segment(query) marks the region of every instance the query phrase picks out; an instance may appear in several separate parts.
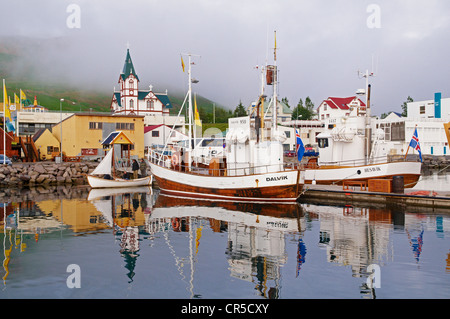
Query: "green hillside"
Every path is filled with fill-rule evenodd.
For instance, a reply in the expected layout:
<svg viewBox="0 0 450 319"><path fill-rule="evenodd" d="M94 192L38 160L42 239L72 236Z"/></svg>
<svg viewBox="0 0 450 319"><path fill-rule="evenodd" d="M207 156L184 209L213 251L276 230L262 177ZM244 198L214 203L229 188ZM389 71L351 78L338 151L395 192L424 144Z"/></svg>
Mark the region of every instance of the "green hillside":
<svg viewBox="0 0 450 319"><path fill-rule="evenodd" d="M0 45L0 79L6 79L6 84L8 95L13 103L15 93L19 97L20 88L24 92L32 104L36 95L38 104L43 106L51 110L60 110L60 99L65 99L62 103L62 109L66 111L81 112L89 111L100 112L109 112L110 103L111 103L112 92L102 92L71 87L68 85L43 82L36 79L33 75L34 73L32 65L19 75L15 75L13 70L14 66L20 63L20 56L10 52L2 52L2 48ZM227 123L228 119L233 113L228 110L208 99L201 96L197 96L197 104L199 111L200 117L204 123ZM174 108L170 110L171 115L177 115L185 98L185 93L168 94ZM3 102L3 89L0 92L0 102ZM215 119L213 115L213 108L215 111Z"/></svg>

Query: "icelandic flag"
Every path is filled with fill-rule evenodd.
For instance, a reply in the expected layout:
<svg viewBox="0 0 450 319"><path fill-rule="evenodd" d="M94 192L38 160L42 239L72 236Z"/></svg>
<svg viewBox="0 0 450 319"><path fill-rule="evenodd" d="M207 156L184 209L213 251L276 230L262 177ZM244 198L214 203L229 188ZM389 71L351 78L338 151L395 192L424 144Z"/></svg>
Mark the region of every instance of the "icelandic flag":
<svg viewBox="0 0 450 319"><path fill-rule="evenodd" d="M295 130L296 134L296 152L298 156L298 161L300 162L302 159L305 152L305 148L303 143L300 137L298 130Z"/></svg>
<svg viewBox="0 0 450 319"><path fill-rule="evenodd" d="M417 129L416 127L410 143L409 146L418 151L421 162L422 162L422 157L420 145L418 135Z"/></svg>

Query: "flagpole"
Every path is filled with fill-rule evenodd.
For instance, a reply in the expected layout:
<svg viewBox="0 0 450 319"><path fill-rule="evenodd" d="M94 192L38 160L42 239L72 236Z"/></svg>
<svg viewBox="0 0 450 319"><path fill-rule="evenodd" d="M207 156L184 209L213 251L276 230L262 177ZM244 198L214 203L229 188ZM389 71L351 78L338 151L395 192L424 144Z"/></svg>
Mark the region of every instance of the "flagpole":
<svg viewBox="0 0 450 319"><path fill-rule="evenodd" d="M405 155L404 160L406 160L407 155L409 151L411 141L408 145L407 151ZM417 124L416 123L413 133L413 137L414 135L414 133L417 128Z"/></svg>
<svg viewBox="0 0 450 319"><path fill-rule="evenodd" d="M19 137L19 111L21 110L22 102L21 89L19 89L19 106L20 107L16 108L17 120L17 129L16 127L17 133L17 137Z"/></svg>
<svg viewBox="0 0 450 319"><path fill-rule="evenodd" d="M3 147L4 153L3 164L6 164L6 102L5 91L6 93L5 86L5 79L3 79L3 117L4 121L3 130Z"/></svg>

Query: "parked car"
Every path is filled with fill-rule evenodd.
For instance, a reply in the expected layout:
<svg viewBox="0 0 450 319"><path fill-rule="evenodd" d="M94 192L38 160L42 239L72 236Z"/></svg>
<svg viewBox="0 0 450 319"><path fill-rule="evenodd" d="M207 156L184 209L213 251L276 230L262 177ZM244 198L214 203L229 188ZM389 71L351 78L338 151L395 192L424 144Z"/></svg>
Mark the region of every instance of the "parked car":
<svg viewBox="0 0 450 319"><path fill-rule="evenodd" d="M2 154L0 154L0 165L4 164L4 163L8 165L12 165L12 163L11 159L6 156Z"/></svg>
<svg viewBox="0 0 450 319"><path fill-rule="evenodd" d="M311 146L307 146L306 145L305 150L304 156L317 156L320 154Z"/></svg>
<svg viewBox="0 0 450 319"><path fill-rule="evenodd" d="M290 157L294 157L295 155L295 151L291 151L287 150L289 151L284 151L284 156Z"/></svg>

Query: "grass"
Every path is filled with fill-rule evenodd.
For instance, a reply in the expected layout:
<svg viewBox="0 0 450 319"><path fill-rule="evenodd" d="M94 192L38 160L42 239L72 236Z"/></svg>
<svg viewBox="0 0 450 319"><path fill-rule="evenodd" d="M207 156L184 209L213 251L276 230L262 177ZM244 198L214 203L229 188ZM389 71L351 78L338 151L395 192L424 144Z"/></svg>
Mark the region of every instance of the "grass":
<svg viewBox="0 0 450 319"><path fill-rule="evenodd" d="M9 53L0 52L0 78L5 78L8 95L14 104L14 94L19 95L20 89L24 92L32 104L36 95L38 104L43 106L51 110L60 110L60 99L64 99L61 106L64 111L75 112L85 111L104 112L109 112L112 94L93 90L81 89L71 87L62 83L57 84L36 80L32 75L28 76L13 75L12 66L18 63L20 57ZM197 104L201 118L204 123L209 123L213 122L213 109L215 104L215 127L218 127L219 123L227 123L230 116L231 112L214 102L206 98L197 95ZM177 115L180 109L185 97L183 93L176 93L169 96L174 108L170 111L171 115ZM3 102L3 88L0 92L0 102ZM31 68L27 74L34 74Z"/></svg>

